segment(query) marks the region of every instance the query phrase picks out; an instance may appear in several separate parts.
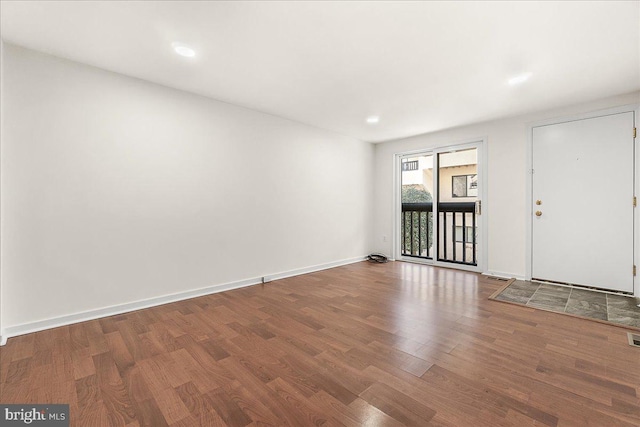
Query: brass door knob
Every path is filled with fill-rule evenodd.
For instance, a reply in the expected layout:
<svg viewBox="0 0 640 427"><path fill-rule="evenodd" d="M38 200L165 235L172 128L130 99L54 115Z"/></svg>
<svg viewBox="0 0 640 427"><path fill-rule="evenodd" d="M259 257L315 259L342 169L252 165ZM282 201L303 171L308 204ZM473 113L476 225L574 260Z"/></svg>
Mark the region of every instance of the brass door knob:
<svg viewBox="0 0 640 427"><path fill-rule="evenodd" d="M540 211L536 211L535 214L536 216L540 217L542 214L542 212Z"/></svg>

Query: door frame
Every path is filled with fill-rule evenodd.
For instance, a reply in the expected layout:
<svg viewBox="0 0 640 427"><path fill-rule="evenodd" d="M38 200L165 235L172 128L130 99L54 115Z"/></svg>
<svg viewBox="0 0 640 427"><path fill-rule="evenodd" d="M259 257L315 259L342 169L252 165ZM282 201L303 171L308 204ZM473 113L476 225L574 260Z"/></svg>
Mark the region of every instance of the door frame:
<svg viewBox="0 0 640 427"><path fill-rule="evenodd" d="M488 255L488 215L489 209L487 185L488 157L486 136L454 142L435 144L419 149L394 153L393 160L393 196L392 207L393 231L392 235L393 253L392 259L408 262L431 265L441 267L482 273L486 271ZM478 227L477 244L478 249L477 266L473 266L437 261L437 252L432 260L401 256L400 228L401 224L401 158L422 154L434 154L434 170L437 163L436 154L471 148L477 148L477 167L479 192L478 192L481 203L481 213L476 223ZM439 182L438 174L434 173L434 188L438 188ZM438 226L434 226L434 241L438 242ZM434 218L438 213L436 200L434 200L434 208L433 212ZM434 248L437 251L437 243Z"/></svg>
<svg viewBox="0 0 640 427"><path fill-rule="evenodd" d="M531 281L532 277L533 251L533 212L534 208L533 195L533 128L576 121L629 112L634 112L634 126L638 128L638 115L640 111L640 104L628 104L621 106L547 119L529 123L527 127L527 145L526 149L527 161L525 172L527 176L525 180L526 184L525 217L526 238L525 269L525 280ZM640 239L638 235L638 226L640 219L640 206L634 210L633 220L634 252L633 256L634 264L638 265L638 257L640 249ZM638 164L640 164L640 150L635 148L634 169L634 191L637 197L640 186L640 177L638 173ZM633 288L635 297L640 297L640 287L634 278ZM640 139L640 134L635 138L635 145Z"/></svg>

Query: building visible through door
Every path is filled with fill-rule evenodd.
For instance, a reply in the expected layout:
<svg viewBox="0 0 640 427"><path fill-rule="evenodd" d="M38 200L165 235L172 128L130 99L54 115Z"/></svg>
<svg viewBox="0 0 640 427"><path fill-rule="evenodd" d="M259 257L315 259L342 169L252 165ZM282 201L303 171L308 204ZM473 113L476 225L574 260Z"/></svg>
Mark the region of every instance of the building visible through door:
<svg viewBox="0 0 640 427"><path fill-rule="evenodd" d="M438 259L442 261L464 264L477 265L477 228L476 203L478 199L477 148L459 150L438 154L438 211L439 229L438 240L439 244Z"/></svg>

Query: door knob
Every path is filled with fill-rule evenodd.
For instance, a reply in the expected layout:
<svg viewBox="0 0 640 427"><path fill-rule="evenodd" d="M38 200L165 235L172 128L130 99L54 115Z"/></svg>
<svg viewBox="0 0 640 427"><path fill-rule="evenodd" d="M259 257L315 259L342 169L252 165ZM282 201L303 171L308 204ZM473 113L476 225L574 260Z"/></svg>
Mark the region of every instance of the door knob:
<svg viewBox="0 0 640 427"><path fill-rule="evenodd" d="M536 216L540 217L542 214L542 212L540 211L536 211L535 214Z"/></svg>

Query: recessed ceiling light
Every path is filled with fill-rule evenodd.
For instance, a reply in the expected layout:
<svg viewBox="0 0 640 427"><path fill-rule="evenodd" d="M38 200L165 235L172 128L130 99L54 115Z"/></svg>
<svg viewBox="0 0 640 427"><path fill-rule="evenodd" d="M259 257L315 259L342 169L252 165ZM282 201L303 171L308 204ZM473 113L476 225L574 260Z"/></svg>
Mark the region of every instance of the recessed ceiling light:
<svg viewBox="0 0 640 427"><path fill-rule="evenodd" d="M191 48L181 43L173 42L172 46L175 52L180 55L186 57L194 57L195 55L195 51Z"/></svg>
<svg viewBox="0 0 640 427"><path fill-rule="evenodd" d="M514 77L508 80L508 84L514 86L512 85L517 85L523 83L529 79L531 77L532 73L528 72Z"/></svg>
<svg viewBox="0 0 640 427"><path fill-rule="evenodd" d="M379 116L369 116L368 118L367 116L366 122L370 124L374 124L378 123L380 119Z"/></svg>

